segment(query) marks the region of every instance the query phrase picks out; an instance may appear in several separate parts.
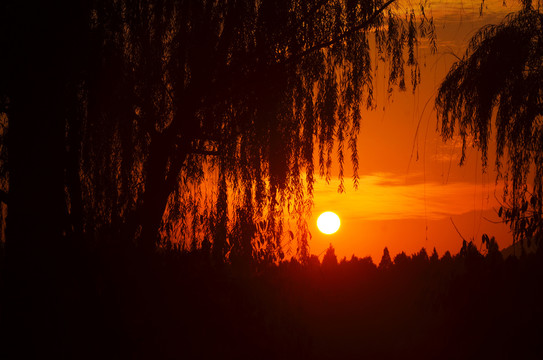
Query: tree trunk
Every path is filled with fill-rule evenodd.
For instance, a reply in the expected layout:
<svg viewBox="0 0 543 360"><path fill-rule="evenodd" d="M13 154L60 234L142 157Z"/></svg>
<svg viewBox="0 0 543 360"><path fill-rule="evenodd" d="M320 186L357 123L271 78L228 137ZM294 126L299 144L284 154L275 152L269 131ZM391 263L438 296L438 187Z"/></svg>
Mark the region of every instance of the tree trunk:
<svg viewBox="0 0 543 360"><path fill-rule="evenodd" d="M162 137L155 137L150 146L150 151L146 176L145 190L143 195L143 199L138 210L139 225L141 226L141 232L139 238L139 242L145 251L152 251L156 246L158 239L158 231L160 227L164 210L166 206L169 193L166 188L166 171L168 159L167 147L163 145Z"/></svg>
<svg viewBox="0 0 543 360"><path fill-rule="evenodd" d="M215 212L216 211L214 238L213 241L213 258L218 263L222 263L224 260L225 254L227 250L227 234L228 212L228 197L226 180L224 168L224 164L221 162L219 169L219 180L218 195Z"/></svg>
<svg viewBox="0 0 543 360"><path fill-rule="evenodd" d="M157 245L159 238L159 232L163 217L168 201L170 195L178 185L177 180L178 175L182 167L187 155L185 149L177 150L176 153L171 150L173 147L166 137L162 135L155 136L151 143L146 174L146 181L144 194L138 210L138 225L141 225L141 232L139 238L140 245L146 251L152 251Z"/></svg>

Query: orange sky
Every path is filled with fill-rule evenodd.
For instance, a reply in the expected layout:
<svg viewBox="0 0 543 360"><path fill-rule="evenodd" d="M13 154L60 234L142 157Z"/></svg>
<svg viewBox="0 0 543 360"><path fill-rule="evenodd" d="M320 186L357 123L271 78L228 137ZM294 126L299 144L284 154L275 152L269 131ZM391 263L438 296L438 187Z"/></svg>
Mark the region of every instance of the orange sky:
<svg viewBox="0 0 543 360"><path fill-rule="evenodd" d="M499 219L495 211L499 206L496 197L501 198L500 184L496 185L493 159L489 158L489 166L486 173L482 174L480 155L475 149L468 152L465 166L458 167L461 141L443 143L436 131L437 122L434 107L434 96L440 83L457 56L461 57L471 36L483 25L500 22L504 15L517 9L519 5L510 1L505 8L502 0L486 0L483 16L479 15L480 1L441 1L431 6L438 37L438 53L432 56L424 42L419 49L422 84L414 94L409 90L403 93L395 91L388 100L386 94L386 83L382 73L378 73L374 84L377 106L376 110L365 112L358 145L360 157L360 185L357 191L352 188L348 170L350 165L346 165L346 193L337 194L338 182L335 178L328 184L320 178L315 185L315 191L313 216L309 221L312 234L311 253L319 255L332 243L339 257L355 255L361 257L370 255L378 264L384 247L388 246L392 256L404 250L409 255L425 247L429 252L435 247L441 256L447 250L457 254L462 244L462 239L453 226L453 222L465 239L475 239L479 247L483 233L495 236L500 248L509 246L513 241L506 225L491 223ZM323 235L316 227L316 219L322 211L335 211L343 221L340 230L332 235Z"/></svg>

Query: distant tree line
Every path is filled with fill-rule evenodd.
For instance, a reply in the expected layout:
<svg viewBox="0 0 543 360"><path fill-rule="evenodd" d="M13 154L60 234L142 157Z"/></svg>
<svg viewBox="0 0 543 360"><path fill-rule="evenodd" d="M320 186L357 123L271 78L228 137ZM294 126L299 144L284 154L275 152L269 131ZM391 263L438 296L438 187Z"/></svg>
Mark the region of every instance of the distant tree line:
<svg viewBox="0 0 543 360"><path fill-rule="evenodd" d="M57 312L53 303L44 309L57 314L42 332L26 328L21 338L21 330L1 323L0 354L4 358L46 356L73 358L131 358L135 359L204 358L324 359L335 358L419 358L427 359L539 358L543 353L540 340L543 333L543 286L540 280L543 273L542 251L503 258L491 238L483 251L470 242L464 242L458 254L427 252L424 248L411 255L403 253L392 256L385 247L381 260L375 262L369 257L337 260L333 246L329 248L321 262L315 255L303 263L293 258L276 263L253 263L250 269L239 263L215 263L211 251L163 249L146 258L115 255L92 262L87 272L77 272L76 284L67 294L70 301L62 302L62 312Z"/></svg>

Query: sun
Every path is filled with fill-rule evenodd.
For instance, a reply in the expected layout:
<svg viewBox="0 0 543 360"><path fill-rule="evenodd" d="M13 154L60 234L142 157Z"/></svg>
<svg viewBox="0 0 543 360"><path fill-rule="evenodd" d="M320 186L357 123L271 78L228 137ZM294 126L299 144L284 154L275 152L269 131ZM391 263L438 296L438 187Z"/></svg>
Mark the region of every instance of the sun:
<svg viewBox="0 0 543 360"><path fill-rule="evenodd" d="M317 226L320 231L325 234L333 234L339 229L340 225L340 218L334 212L328 211L323 213L318 217L317 222Z"/></svg>

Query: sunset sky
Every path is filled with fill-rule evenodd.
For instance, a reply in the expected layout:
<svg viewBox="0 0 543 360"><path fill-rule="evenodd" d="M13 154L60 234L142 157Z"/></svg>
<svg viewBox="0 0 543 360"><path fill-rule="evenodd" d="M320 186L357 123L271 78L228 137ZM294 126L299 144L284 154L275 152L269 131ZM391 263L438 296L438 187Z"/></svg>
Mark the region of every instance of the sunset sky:
<svg viewBox="0 0 543 360"><path fill-rule="evenodd" d="M414 94L410 89L402 93L395 91L389 96L382 72L375 75L376 110L364 112L359 140L360 168L360 182L358 191L352 188L350 164L346 164L346 192L339 195L337 175L328 183L320 178L315 185L314 210L309 222L312 234L311 253L321 255L331 242L338 257L371 256L377 264L386 245L392 256L404 250L409 255L425 247L429 254L435 246L440 256L447 250L457 254L462 244L462 239L452 223L467 241L475 238L475 243L480 247L483 232L495 237L501 249L512 244L512 237L506 225L492 223L499 220L496 211L499 206L497 199L501 199L501 183L497 184L493 158L489 156L489 164L486 173L482 173L480 153L472 149L468 151L464 166L459 167L461 140L444 143L436 131L437 127L434 98L440 83L457 57L462 57L467 44L476 31L486 24L498 24L506 14L519 9L518 3L509 1L504 7L502 0L485 1L483 16L479 15L480 1L442 1L432 4L428 13L433 15L437 33L438 53L432 56L424 40L419 47L422 83ZM334 211L340 216L342 223L338 232L331 235L320 234L316 226L316 219L323 211Z"/></svg>

